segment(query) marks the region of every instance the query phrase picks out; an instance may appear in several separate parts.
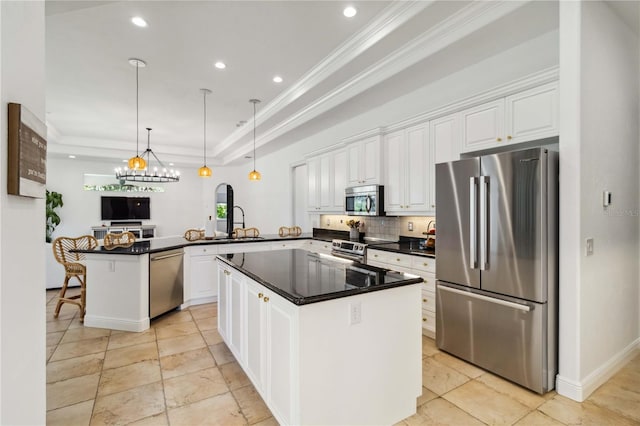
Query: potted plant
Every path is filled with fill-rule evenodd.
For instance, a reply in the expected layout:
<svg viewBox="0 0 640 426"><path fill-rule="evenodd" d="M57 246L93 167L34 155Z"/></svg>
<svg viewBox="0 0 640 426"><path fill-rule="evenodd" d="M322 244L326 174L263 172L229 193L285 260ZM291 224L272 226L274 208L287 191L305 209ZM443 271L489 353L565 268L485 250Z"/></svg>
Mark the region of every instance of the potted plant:
<svg viewBox="0 0 640 426"><path fill-rule="evenodd" d="M346 222L346 224L350 229L350 239L354 240L358 240L359 238L359 233L360 221L356 221L356 220L351 219Z"/></svg>
<svg viewBox="0 0 640 426"><path fill-rule="evenodd" d="M63 206L62 194L58 193L58 192L46 190L46 242L49 243L52 241L52 234L55 229L60 223L61 219L59 215L57 214L56 209Z"/></svg>

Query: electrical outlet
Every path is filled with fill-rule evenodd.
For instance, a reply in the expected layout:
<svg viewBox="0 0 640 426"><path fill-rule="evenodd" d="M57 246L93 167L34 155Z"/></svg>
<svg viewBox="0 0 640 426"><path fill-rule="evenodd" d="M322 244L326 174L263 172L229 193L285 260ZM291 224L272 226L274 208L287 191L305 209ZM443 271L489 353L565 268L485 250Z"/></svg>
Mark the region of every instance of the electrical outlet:
<svg viewBox="0 0 640 426"><path fill-rule="evenodd" d="M594 239L592 238L587 238L586 241L586 245L585 249L586 253L586 256L590 256L594 254Z"/></svg>
<svg viewBox="0 0 640 426"><path fill-rule="evenodd" d="M361 317L361 303L359 302L354 302L349 304L349 324L352 325L360 323L362 318Z"/></svg>
<svg viewBox="0 0 640 426"><path fill-rule="evenodd" d="M413 231L413 222L408 222L408 231Z"/></svg>
<svg viewBox="0 0 640 426"><path fill-rule="evenodd" d="M328 218L326 222L327 226L330 226L331 224L330 218L329 220Z"/></svg>

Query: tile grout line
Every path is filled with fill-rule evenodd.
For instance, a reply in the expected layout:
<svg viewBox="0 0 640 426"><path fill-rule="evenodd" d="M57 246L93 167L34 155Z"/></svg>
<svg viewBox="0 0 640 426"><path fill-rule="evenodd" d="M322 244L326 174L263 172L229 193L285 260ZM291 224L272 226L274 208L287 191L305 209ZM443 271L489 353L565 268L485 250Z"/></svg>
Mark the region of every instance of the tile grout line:
<svg viewBox="0 0 640 426"><path fill-rule="evenodd" d="M89 426L93 417L95 409L101 382L103 378L104 366L106 359L106 352L108 351L109 343L113 334L111 329L109 332L109 336L106 347L105 346L104 356L101 364L99 380L96 389L91 412L91 415L89 419Z"/></svg>

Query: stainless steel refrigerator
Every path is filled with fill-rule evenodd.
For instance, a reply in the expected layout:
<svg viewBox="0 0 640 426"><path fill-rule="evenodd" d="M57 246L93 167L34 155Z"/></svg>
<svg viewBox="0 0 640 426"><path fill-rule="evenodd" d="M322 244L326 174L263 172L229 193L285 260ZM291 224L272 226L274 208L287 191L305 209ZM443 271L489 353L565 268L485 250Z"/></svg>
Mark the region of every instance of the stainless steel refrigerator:
<svg viewBox="0 0 640 426"><path fill-rule="evenodd" d="M543 148L537 148L484 156L436 165L437 246L436 265L437 289L436 343L439 348L456 356L539 393L553 389L557 367L558 227L558 154Z"/></svg>

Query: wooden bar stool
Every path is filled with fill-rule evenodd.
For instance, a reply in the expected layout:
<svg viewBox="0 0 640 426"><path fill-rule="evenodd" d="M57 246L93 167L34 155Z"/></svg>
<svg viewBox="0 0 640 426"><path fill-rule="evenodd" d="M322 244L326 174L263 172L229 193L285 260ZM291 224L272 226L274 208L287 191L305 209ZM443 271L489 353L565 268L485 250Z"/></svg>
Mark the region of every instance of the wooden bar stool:
<svg viewBox="0 0 640 426"><path fill-rule="evenodd" d="M77 305L80 309L81 315L80 319L83 323L85 313L86 287L86 267L82 261L86 258L83 253L71 252L71 250L91 250L97 247L98 243L97 239L90 235L85 235L77 238L67 237L60 237L55 239L52 245L53 251L56 261L64 266L65 270L65 278L58 299L54 315L56 319L63 303L71 303ZM73 276L80 282L81 294L67 297L66 293L69 281Z"/></svg>

